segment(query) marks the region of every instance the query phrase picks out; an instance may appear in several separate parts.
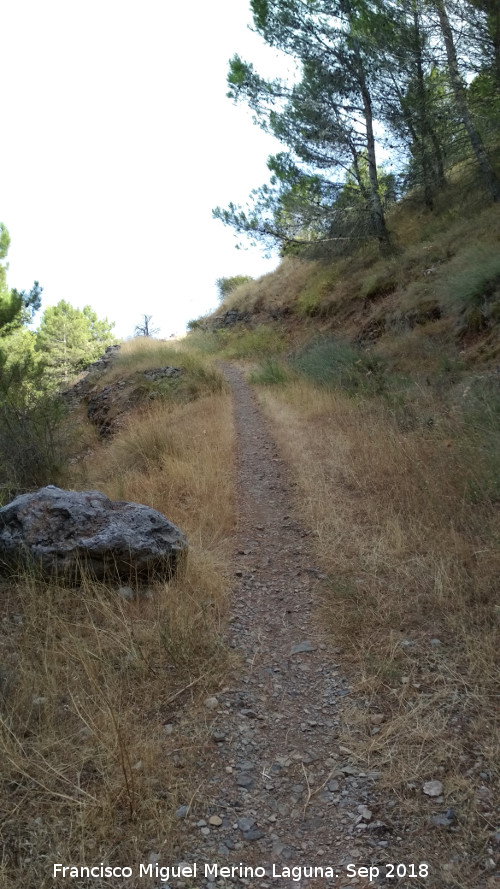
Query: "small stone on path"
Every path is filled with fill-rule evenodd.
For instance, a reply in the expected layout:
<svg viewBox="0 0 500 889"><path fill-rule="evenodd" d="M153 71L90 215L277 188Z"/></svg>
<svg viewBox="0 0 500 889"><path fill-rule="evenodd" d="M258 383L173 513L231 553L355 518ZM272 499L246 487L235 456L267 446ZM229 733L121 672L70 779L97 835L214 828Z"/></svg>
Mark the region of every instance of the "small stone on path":
<svg viewBox="0 0 500 889"><path fill-rule="evenodd" d="M312 652L316 650L310 641L306 640L295 644L291 646L290 655L292 656L296 654L303 653Z"/></svg>
<svg viewBox="0 0 500 889"><path fill-rule="evenodd" d="M213 710L218 708L219 704L218 699L214 696L209 696L205 701L205 707L210 710Z"/></svg>
<svg viewBox="0 0 500 889"><path fill-rule="evenodd" d="M424 794L431 797L437 797L441 795L443 791L443 785L441 781L436 780L432 780L425 783L422 788Z"/></svg>

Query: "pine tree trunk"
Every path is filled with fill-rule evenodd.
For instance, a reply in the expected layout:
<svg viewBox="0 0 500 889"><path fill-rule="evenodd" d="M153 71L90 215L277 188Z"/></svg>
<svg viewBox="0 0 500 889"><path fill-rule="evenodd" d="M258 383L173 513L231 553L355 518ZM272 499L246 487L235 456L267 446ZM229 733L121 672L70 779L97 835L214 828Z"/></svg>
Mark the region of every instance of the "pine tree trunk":
<svg viewBox="0 0 500 889"><path fill-rule="evenodd" d="M413 0L412 5L413 24L415 36L415 45L417 77L418 111L421 135L421 163L424 182L424 188L425 202L429 209L433 209L431 165L428 152L428 140L432 142L435 150L440 154L439 145L430 119L424 73L424 67L422 55L423 47L421 32L419 10L416 0ZM444 170L441 156L439 157L437 171L437 185L442 187L445 183Z"/></svg>
<svg viewBox="0 0 500 889"><path fill-rule="evenodd" d="M404 121L410 135L412 142L410 146L410 151L415 160L420 167L422 176L425 206L432 211L433 205L432 176L425 141L425 129L422 130L423 125L420 119L421 135L418 134L413 121L412 115L406 111L403 95L398 85L396 78L392 76L393 85L399 100Z"/></svg>
<svg viewBox="0 0 500 889"><path fill-rule="evenodd" d="M357 78L362 99L366 133L366 144L369 180L369 195L371 207L372 224L382 252L387 253L391 251L389 233L386 226L385 217L380 197L377 170L374 133L373 128L373 116L371 98L366 78L366 73L356 37L353 38L353 46L356 60ZM351 26L353 26L354 20L353 8L350 0L343 0L340 6Z"/></svg>
<svg viewBox="0 0 500 889"><path fill-rule="evenodd" d="M386 225L384 212L380 198L377 169L375 147L375 141L373 129L373 116L372 111L371 98L365 83L361 82L361 87L367 140L366 144L367 150L368 167L370 190L370 199L372 210L372 216L375 233L379 241L382 250L387 251L390 246L389 234Z"/></svg>
<svg viewBox="0 0 500 889"><path fill-rule="evenodd" d="M447 55L449 73L456 104L482 175L485 184L494 202L500 201L500 183L492 167L479 134L476 129L468 108L465 88L460 76L452 31L445 5L444 0L433 0L438 15Z"/></svg>

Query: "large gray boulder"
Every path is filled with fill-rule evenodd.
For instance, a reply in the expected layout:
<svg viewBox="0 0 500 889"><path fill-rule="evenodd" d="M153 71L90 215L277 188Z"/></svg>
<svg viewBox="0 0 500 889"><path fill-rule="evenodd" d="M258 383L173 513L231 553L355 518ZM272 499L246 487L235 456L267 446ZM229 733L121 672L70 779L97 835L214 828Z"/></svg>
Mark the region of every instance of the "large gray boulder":
<svg viewBox="0 0 500 889"><path fill-rule="evenodd" d="M132 583L171 578L187 551L187 542L182 532L160 513L144 505L122 501L112 501L99 491L69 491L50 485L34 493L22 494L0 510L0 572L9 574L24 566L33 566L45 577L76 583L80 581L83 572L105 582L120 580Z"/></svg>

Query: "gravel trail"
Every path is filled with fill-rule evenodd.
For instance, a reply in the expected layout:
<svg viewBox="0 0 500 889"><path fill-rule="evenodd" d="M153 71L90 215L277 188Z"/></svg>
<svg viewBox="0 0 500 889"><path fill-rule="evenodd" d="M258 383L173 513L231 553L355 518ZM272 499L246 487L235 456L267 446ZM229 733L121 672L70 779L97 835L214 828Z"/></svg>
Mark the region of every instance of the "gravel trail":
<svg viewBox="0 0 500 889"><path fill-rule="evenodd" d="M291 478L279 455L263 416L240 371L230 364L223 368L233 390L238 442L239 519L234 542L234 589L228 642L241 657L242 669L231 678L232 685L205 702L211 737L210 755L200 768L205 771L202 788L203 816L181 808L184 861L197 864L197 876L171 885L275 888L368 886L364 873L353 878L353 869L378 863L388 842L385 827L372 811L378 775L361 772L338 742L343 702L351 691L342 670L339 652L332 649L313 620L322 577L314 558L309 533L294 513Z"/></svg>

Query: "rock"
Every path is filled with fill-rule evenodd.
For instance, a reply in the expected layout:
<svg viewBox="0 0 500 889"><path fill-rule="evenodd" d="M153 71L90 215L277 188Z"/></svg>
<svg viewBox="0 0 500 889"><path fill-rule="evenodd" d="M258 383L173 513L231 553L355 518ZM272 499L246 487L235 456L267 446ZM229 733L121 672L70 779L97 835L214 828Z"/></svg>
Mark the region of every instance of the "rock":
<svg viewBox="0 0 500 889"><path fill-rule="evenodd" d="M206 699L204 703L206 708L210 710L214 710L218 708L219 704L218 700L215 696L211 696L207 698Z"/></svg>
<svg viewBox="0 0 500 889"><path fill-rule="evenodd" d="M238 786L249 789L253 787L254 783L253 779L246 774L242 774L237 777L236 782Z"/></svg>
<svg viewBox="0 0 500 889"><path fill-rule="evenodd" d="M290 652L291 656L296 654L310 652L314 651L315 649L311 642L307 640L292 645Z"/></svg>
<svg viewBox="0 0 500 889"><path fill-rule="evenodd" d="M226 740L226 732L222 731L215 730L212 734L212 738L215 742L219 744L225 742Z"/></svg>
<svg viewBox="0 0 500 889"><path fill-rule="evenodd" d="M215 815L214 815L209 818L209 822L208 823L212 826L218 827L222 825L222 820L219 816Z"/></svg>
<svg viewBox="0 0 500 889"><path fill-rule="evenodd" d="M243 834L244 839L249 842L254 842L261 839L265 836L264 832L257 829L253 829Z"/></svg>
<svg viewBox="0 0 500 889"><path fill-rule="evenodd" d="M367 825L367 829L372 832L376 832L389 831L390 829L386 823L380 820L375 820L377 821L372 821Z"/></svg>
<svg viewBox="0 0 500 889"><path fill-rule="evenodd" d="M105 352L101 357L91 364L87 366L85 375L66 390L61 393L63 399L71 405L79 403L80 399L88 394L89 390L98 378L106 372L114 361L121 348L121 344L117 343L106 348Z"/></svg>
<svg viewBox="0 0 500 889"><path fill-rule="evenodd" d="M249 321L251 318L251 313L245 312L247 313L241 312L236 309L231 309L220 315L214 318L209 326L213 330L219 329L225 327L230 327L236 324L240 324Z"/></svg>
<svg viewBox="0 0 500 889"><path fill-rule="evenodd" d="M423 793L431 797L437 797L441 795L443 791L443 785L441 781L436 780L432 780L425 783L422 788Z"/></svg>
<svg viewBox="0 0 500 889"><path fill-rule="evenodd" d="M126 413L152 396L159 393L157 384L182 375L182 369L177 367L162 367L142 372L138 372L132 376L121 379L93 392L88 399L87 415L90 421L95 425L102 436L109 436L120 428L123 422L123 417Z"/></svg>
<svg viewBox="0 0 500 889"><path fill-rule="evenodd" d="M180 805L176 810L175 814L178 819L182 819L186 818L189 812L189 806L187 805Z"/></svg>
<svg viewBox="0 0 500 889"><path fill-rule="evenodd" d="M238 819L237 825L238 829L244 833L249 832L253 828L255 824L255 820L247 817L242 817Z"/></svg>
<svg viewBox="0 0 500 889"><path fill-rule="evenodd" d="M149 865L150 864L154 865L159 862L161 857L159 853L152 851L148 854L148 856L147 860Z"/></svg>
<svg viewBox="0 0 500 889"><path fill-rule="evenodd" d="M372 812L367 806L363 805L358 805L357 810L362 819L363 820L369 822L372 818Z"/></svg>
<svg viewBox="0 0 500 889"><path fill-rule="evenodd" d="M94 579L107 582L123 580L133 583L171 578L187 553L187 542L182 532L160 513L144 505L122 501L111 501L100 491L69 491L50 485L33 493L22 494L0 510L0 573L12 573L27 565L35 566L45 578L74 583L79 582L83 573L89 573Z"/></svg>
<svg viewBox="0 0 500 889"><path fill-rule="evenodd" d="M432 826L449 828L454 824L454 819L447 816L447 814L437 814L430 817L430 823Z"/></svg>

